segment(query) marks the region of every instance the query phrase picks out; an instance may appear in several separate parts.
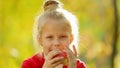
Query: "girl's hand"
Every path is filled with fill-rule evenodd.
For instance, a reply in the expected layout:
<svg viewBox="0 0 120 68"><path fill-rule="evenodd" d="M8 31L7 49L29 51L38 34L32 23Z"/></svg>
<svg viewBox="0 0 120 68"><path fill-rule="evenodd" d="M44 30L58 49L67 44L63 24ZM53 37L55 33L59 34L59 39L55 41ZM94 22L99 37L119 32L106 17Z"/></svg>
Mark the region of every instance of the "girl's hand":
<svg viewBox="0 0 120 68"><path fill-rule="evenodd" d="M47 56L45 57L45 61L43 67L44 68L54 68L60 64L62 64L63 60L63 57L57 57L53 58L54 56L60 53L60 51L54 50L50 52L49 52Z"/></svg>
<svg viewBox="0 0 120 68"><path fill-rule="evenodd" d="M75 46L73 44L73 50L75 51L72 52L69 47L66 47L66 50L65 50L67 54L68 62L68 68L76 68L76 56L77 52ZM76 53L73 53L74 52Z"/></svg>

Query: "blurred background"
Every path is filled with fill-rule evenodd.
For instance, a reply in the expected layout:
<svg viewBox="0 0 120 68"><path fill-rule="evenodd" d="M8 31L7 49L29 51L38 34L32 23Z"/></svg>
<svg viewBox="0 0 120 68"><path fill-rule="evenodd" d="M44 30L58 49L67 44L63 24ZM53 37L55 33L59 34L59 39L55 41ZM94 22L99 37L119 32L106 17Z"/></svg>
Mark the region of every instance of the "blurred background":
<svg viewBox="0 0 120 68"><path fill-rule="evenodd" d="M120 0L59 0L64 4L63 7L74 14L78 17L79 23L80 41L79 50L78 54L79 54L78 58L85 62L88 68L120 68ZM42 12L42 8L43 2L45 0L0 0L0 68L20 68L22 61L29 57L34 55L36 52L35 45L33 40L32 33L34 21L35 16Z"/></svg>

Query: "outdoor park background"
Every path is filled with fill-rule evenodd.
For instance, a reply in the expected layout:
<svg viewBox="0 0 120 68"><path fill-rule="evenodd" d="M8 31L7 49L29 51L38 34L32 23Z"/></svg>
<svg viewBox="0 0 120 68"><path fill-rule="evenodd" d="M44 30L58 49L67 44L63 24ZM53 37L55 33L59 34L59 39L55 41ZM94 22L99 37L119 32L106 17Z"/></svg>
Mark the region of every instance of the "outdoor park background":
<svg viewBox="0 0 120 68"><path fill-rule="evenodd" d="M111 68L111 64L112 60L111 61L113 47L114 35L114 28L115 20L113 2L115 0L60 0L64 3L63 7L77 16L79 21L80 42L79 49L79 58L85 62L88 68ZM23 60L35 54L36 53L35 46L32 36L32 29L34 21L35 16L38 15L38 11L41 12L43 3L44 0L0 0L0 68L20 68L20 66ZM115 52L114 64L114 68L120 68L120 21L118 21L119 25L118 26L118 31L117 42ZM120 20L120 0L116 0L118 12L117 14L118 16L118 20Z"/></svg>

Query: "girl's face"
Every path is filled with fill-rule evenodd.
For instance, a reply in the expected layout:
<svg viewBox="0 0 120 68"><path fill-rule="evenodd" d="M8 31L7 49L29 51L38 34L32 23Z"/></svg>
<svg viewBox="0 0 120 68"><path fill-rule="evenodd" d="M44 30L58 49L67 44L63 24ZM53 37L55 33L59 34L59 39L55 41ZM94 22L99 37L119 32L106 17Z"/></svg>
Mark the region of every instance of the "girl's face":
<svg viewBox="0 0 120 68"><path fill-rule="evenodd" d="M73 39L73 37L70 32L68 28L69 27L65 25L67 24L65 24L61 21L53 20L48 20L44 26L42 30L42 32L40 40L41 46L42 44L44 54L47 55L50 51L58 49L56 50L64 50L66 45L68 48L71 43Z"/></svg>

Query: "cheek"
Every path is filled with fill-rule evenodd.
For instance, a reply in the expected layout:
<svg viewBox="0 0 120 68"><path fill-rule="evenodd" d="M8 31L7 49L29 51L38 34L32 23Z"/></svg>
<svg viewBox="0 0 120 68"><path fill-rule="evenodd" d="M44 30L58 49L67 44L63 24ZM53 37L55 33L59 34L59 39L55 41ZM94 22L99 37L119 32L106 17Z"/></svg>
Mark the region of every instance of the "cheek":
<svg viewBox="0 0 120 68"><path fill-rule="evenodd" d="M45 55L47 55L49 51L49 47L44 45L43 46L43 51Z"/></svg>
<svg viewBox="0 0 120 68"><path fill-rule="evenodd" d="M62 40L62 45L65 46L69 47L70 43L70 41L68 40L64 40L63 42Z"/></svg>
<svg viewBox="0 0 120 68"><path fill-rule="evenodd" d="M46 54L44 55L47 55L51 47L49 43L48 42L43 42L42 44L44 53Z"/></svg>

